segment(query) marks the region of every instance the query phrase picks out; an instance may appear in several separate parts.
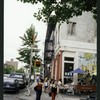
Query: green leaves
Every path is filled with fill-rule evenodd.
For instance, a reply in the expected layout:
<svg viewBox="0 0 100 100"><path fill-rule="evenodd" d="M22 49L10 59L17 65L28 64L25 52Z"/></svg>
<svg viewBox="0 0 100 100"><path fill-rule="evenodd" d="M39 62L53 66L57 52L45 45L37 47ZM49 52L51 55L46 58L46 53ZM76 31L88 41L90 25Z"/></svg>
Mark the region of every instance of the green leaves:
<svg viewBox="0 0 100 100"><path fill-rule="evenodd" d="M18 69L15 71L18 73L24 73L24 69L22 68Z"/></svg>
<svg viewBox="0 0 100 100"><path fill-rule="evenodd" d="M93 59L93 54L89 53L84 53L84 58L86 58L88 60Z"/></svg>
<svg viewBox="0 0 100 100"><path fill-rule="evenodd" d="M36 50L34 49L31 51L35 53L34 57L32 59L34 64L34 60L37 58L39 50L38 47L37 43L39 42L37 39L37 35L38 35L36 31L35 32L35 28L32 24L31 27L26 30L26 34L25 32L22 38L21 36L20 39L22 39L22 46L18 51L20 56L16 58L18 59L18 60L27 64L28 66L30 63L31 49L31 45L33 45L33 48L38 48Z"/></svg>
<svg viewBox="0 0 100 100"><path fill-rule="evenodd" d="M97 0L60 0L58 3L57 0L17 0L22 2L25 3L32 3L33 5L35 4L42 3L43 5L42 9L39 9L38 12L33 14L36 19L40 21L41 20L45 22L48 22L51 16L51 14L54 10L55 13L55 17L54 15L56 22L64 21L67 21L74 16L79 16L83 13L81 12L87 11L91 11L94 15L92 16L96 19L97 14L97 10L96 3L97 5ZM94 10L95 7L95 12Z"/></svg>
<svg viewBox="0 0 100 100"><path fill-rule="evenodd" d="M6 65L3 70L4 70L4 74L10 74L10 73L15 71L15 67L14 66Z"/></svg>

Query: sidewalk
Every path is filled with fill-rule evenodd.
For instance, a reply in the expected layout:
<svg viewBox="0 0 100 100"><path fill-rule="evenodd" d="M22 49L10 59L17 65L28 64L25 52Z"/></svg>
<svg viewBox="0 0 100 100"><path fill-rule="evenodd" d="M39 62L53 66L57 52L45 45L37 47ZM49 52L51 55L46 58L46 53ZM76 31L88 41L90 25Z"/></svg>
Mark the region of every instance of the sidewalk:
<svg viewBox="0 0 100 100"><path fill-rule="evenodd" d="M56 97L56 100L86 100L85 97L81 96L72 96L64 95L59 93ZM25 94L21 95L17 97L16 98L20 100L35 100L36 96L34 89L34 82L31 86L31 96L25 96ZM48 93L46 93L42 92L41 99L42 100L51 100L51 97L49 97Z"/></svg>

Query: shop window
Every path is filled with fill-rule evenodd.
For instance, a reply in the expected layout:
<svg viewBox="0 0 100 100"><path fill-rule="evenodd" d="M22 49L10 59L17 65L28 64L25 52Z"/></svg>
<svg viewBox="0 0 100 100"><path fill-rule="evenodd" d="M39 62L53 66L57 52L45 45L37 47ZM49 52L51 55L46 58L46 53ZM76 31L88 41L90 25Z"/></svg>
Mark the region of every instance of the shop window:
<svg viewBox="0 0 100 100"><path fill-rule="evenodd" d="M72 57L64 57L64 60L67 61L74 61L74 58Z"/></svg>
<svg viewBox="0 0 100 100"><path fill-rule="evenodd" d="M73 71L73 65L75 64L71 63L64 63L64 76L73 76L73 74L68 72Z"/></svg>

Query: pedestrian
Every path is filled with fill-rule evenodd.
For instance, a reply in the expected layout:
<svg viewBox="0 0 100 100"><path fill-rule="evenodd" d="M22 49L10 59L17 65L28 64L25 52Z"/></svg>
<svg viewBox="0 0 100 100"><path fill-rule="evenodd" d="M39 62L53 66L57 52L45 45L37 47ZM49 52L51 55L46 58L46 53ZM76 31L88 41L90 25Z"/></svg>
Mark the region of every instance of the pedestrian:
<svg viewBox="0 0 100 100"><path fill-rule="evenodd" d="M47 90L47 93L50 93L51 92L51 88L53 80L52 82L50 78L47 82L48 84L48 86L46 90ZM49 94L49 96L50 96L50 95Z"/></svg>
<svg viewBox="0 0 100 100"><path fill-rule="evenodd" d="M40 76L37 76L36 81L38 82L40 78L38 77Z"/></svg>
<svg viewBox="0 0 100 100"><path fill-rule="evenodd" d="M58 86L61 86L62 84L62 79L59 79L58 84Z"/></svg>
<svg viewBox="0 0 100 100"><path fill-rule="evenodd" d="M59 91L60 93L61 91L62 86L63 88L62 80L63 79L59 79L58 83Z"/></svg>
<svg viewBox="0 0 100 100"><path fill-rule="evenodd" d="M57 81L55 79L51 85L51 97L52 99L50 100L55 100L55 98L59 90L57 83Z"/></svg>
<svg viewBox="0 0 100 100"><path fill-rule="evenodd" d="M88 78L90 77L90 73L88 69L85 77Z"/></svg>
<svg viewBox="0 0 100 100"><path fill-rule="evenodd" d="M36 95L36 100L41 100L41 96L43 87L43 80L41 79L39 79L35 87Z"/></svg>
<svg viewBox="0 0 100 100"><path fill-rule="evenodd" d="M44 92L46 93L47 92L48 84L48 80L45 80L44 83Z"/></svg>
<svg viewBox="0 0 100 100"><path fill-rule="evenodd" d="M91 78L89 70L88 69L85 77L86 83L88 85L90 85L90 82Z"/></svg>
<svg viewBox="0 0 100 100"><path fill-rule="evenodd" d="M47 75L44 80L44 81L48 80L48 79Z"/></svg>
<svg viewBox="0 0 100 100"><path fill-rule="evenodd" d="M92 85L96 85L96 75L95 77L94 72L92 72L92 76L91 83Z"/></svg>

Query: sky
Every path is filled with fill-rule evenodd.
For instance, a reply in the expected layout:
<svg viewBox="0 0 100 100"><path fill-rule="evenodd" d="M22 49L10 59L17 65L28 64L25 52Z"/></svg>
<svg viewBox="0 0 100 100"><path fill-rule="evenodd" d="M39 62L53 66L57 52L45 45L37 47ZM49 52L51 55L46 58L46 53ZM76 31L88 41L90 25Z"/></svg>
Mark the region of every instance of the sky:
<svg viewBox="0 0 100 100"><path fill-rule="evenodd" d="M38 43L39 49L41 49L40 53L39 53L41 57L42 55L42 54L44 47L43 42L44 44L45 38L47 27L47 23L46 23L36 20L36 18L34 18L33 13L36 12L37 12L38 8L41 7L41 4L37 5L33 5L30 3L23 3L19 1L15 0L4 0L4 64L6 61L10 61L10 59L14 59L15 61L19 61L15 58L18 57L19 57L18 50L21 47L22 43L21 39L18 37L22 36L31 25L32 23L35 27L37 33L38 31L38 35L37 39L41 41ZM19 62L19 66L25 65L21 62Z"/></svg>

